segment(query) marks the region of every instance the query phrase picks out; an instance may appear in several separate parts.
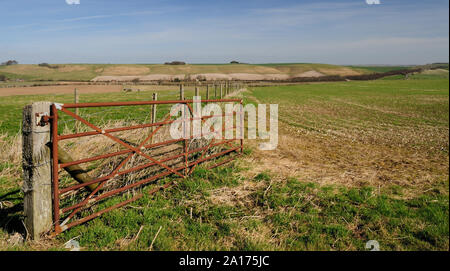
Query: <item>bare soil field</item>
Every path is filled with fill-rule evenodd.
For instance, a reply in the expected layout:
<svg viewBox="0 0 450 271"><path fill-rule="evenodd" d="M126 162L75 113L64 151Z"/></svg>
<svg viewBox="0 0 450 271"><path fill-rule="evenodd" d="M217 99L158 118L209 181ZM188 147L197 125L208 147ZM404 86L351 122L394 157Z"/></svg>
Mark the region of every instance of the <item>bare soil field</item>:
<svg viewBox="0 0 450 271"><path fill-rule="evenodd" d="M48 86L26 87L0 88L0 96L23 95L29 95L52 94L68 94L72 93L76 87L79 93L101 93L116 92L121 91L122 87L121 85L60 85L56 86Z"/></svg>

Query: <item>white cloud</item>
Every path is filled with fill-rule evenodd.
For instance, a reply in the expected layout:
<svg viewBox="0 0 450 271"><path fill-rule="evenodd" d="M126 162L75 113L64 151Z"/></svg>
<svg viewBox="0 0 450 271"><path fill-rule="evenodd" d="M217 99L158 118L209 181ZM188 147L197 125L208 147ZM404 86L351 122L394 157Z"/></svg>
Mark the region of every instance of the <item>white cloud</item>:
<svg viewBox="0 0 450 271"><path fill-rule="evenodd" d="M68 5L79 5L80 4L80 0L65 0Z"/></svg>

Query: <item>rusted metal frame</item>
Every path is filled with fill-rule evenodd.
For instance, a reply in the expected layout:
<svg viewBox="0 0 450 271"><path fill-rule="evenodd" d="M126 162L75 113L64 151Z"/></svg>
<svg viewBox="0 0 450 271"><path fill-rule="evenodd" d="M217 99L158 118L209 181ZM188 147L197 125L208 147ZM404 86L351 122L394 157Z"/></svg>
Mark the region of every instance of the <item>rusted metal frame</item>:
<svg viewBox="0 0 450 271"><path fill-rule="evenodd" d="M214 138L213 138L205 150L203 150L201 157L202 159L204 155L210 147L211 143L212 145L214 141ZM192 167L191 168L187 174L188 175L190 175L193 171L197 165L195 165ZM215 130L211 131L209 131L213 134L218 134L218 131L213 131ZM203 125L206 120L202 120L202 125ZM223 125L222 129L222 133L225 128ZM202 132L201 130L201 135L199 136L202 136ZM192 136L195 137L195 135Z"/></svg>
<svg viewBox="0 0 450 271"><path fill-rule="evenodd" d="M169 172L166 171L159 174L140 181L125 186L108 192L104 194L98 196L94 198L92 198L90 202L95 202L107 197L114 195L118 193L122 192L140 185L153 180L170 175L173 173ZM236 148L227 150L226 150L220 153L206 157L190 163L189 162L188 167L197 164L214 158L231 152L239 149L239 147ZM185 166L183 166L175 169L175 170L179 171L185 168Z"/></svg>
<svg viewBox="0 0 450 271"><path fill-rule="evenodd" d="M78 204L80 206L72 212L64 221L63 224L67 223L77 212L81 210L82 206L88 203L89 199L98 192L109 179L113 178L124 164L133 156L135 152L132 153L127 156L116 168L112 173L107 176L101 181L103 182L99 184L96 189L89 194L82 202ZM160 126L152 132L138 147L140 149L146 142L148 140L156 133L158 129L162 127L163 126ZM86 123L84 123L94 129L94 125L90 126L86 120ZM80 117L74 114L73 115L73 117L78 117L80 121L82 121ZM67 208L62 211L67 211ZM63 110L63 112L66 112L67 110ZM72 113L73 112L68 111L68 112Z"/></svg>
<svg viewBox="0 0 450 271"><path fill-rule="evenodd" d="M58 150L57 152L58 146L58 111L55 105L53 104L51 105L52 125L51 129L52 133L52 173L53 195L53 217L55 230L60 230L60 225L59 221L60 219L59 192L58 159Z"/></svg>
<svg viewBox="0 0 450 271"><path fill-rule="evenodd" d="M60 194L64 194L64 193L84 187L93 184L110 179L112 174L108 175L100 178L87 182L79 184L69 187L61 189L60 190ZM152 162L123 171L118 172L113 175L121 175L142 169L149 166L155 165L157 163ZM216 143L210 147L212 147L220 145L225 144L231 147L232 148L236 146L230 145L231 141L232 142L236 140L237 139L228 139L230 140L226 140ZM173 156L162 160L160 160L160 162L164 162L175 159L181 157L185 155L183 152L182 154ZM208 147L201 147L203 148L198 148L187 152L189 154L193 153L204 150ZM184 139L179 139L177 140L173 140L176 141L180 141Z"/></svg>
<svg viewBox="0 0 450 271"><path fill-rule="evenodd" d="M138 194L132 198L117 204L109 207L85 217L68 224L62 227L60 232L54 232L57 234L63 231L83 223L93 219L100 216L105 213L124 206L143 197L143 194Z"/></svg>
<svg viewBox="0 0 450 271"><path fill-rule="evenodd" d="M82 207L88 203L90 198L97 193L107 180L108 180L113 176L122 175L134 171L139 170L144 168L156 164L154 163L150 163L146 165L142 165L122 172L117 172L117 170L131 157L129 156L118 166L114 172L109 175L93 181L77 185L73 187L68 191L72 190L94 183L105 181L101 184L87 197L83 201L78 204L65 208L61 210L61 214L74 209L77 208L76 210L72 212L69 216L65 218L63 225L75 215ZM199 148L187 152L187 155L193 153L203 150L208 150L211 146L211 142L207 147ZM232 139L227 141L222 141L213 145L215 146L231 142L236 139ZM162 162L175 159L179 157L183 156L183 154L168 158L161 161ZM206 160L202 159L206 151L204 151L200 159L200 163L201 162ZM199 162L198 163L194 162L193 164L194 166L189 173L190 174L195 166L197 166ZM190 167L186 164L186 168Z"/></svg>
<svg viewBox="0 0 450 271"><path fill-rule="evenodd" d="M211 142L210 142L206 148L202 153L200 159L202 159L207 151L213 146L210 145L212 145L215 139L216 138L212 138ZM190 169L189 173L190 175L198 164L196 164ZM226 144L230 146L230 147L232 146L228 144L235 140L232 139L232 140L227 141ZM218 134L218 131L213 131L209 134ZM222 133L225 129L225 124L223 124L222 129ZM234 128L235 127L231 128L234 129ZM216 146L215 144L214 146Z"/></svg>
<svg viewBox="0 0 450 271"><path fill-rule="evenodd" d="M106 180L110 179L112 174L91 181L60 189L60 195L70 191L74 190L93 184ZM119 175L118 176L135 171L151 166L156 165L156 163L152 162L150 163L144 164L139 166L122 171L116 173L115 175ZM231 140L226 140L216 143L210 147L212 147L220 145L225 144L231 147L232 148L236 146L230 145L231 141L232 142L236 140L237 139L229 139ZM175 159L181 157L185 155L184 153L177 155L167 158L160 160L160 162L164 162ZM202 147L203 148L198 148L187 152L190 154L200 151L204 150L209 147Z"/></svg>
<svg viewBox="0 0 450 271"><path fill-rule="evenodd" d="M144 146L146 142L152 138L157 131L163 127L162 123L161 125L160 125L154 130L152 132L143 142L141 142L137 148L140 149ZM165 121L166 121L172 117L170 114L165 118L164 122ZM180 106L179 104L178 108Z"/></svg>
<svg viewBox="0 0 450 271"><path fill-rule="evenodd" d="M124 131L132 130L137 129L146 128L154 126L169 124L180 122L182 121L180 120L172 120L170 121L166 121L149 124L145 124L118 128L107 129L103 130L108 133ZM98 135L102 133L100 133L96 131L87 131L89 132L85 132L73 134L60 135L58 138L60 140L64 140L81 137ZM202 119L206 119L214 117L221 117L228 116L231 114L224 114L220 115L202 116ZM195 120L198 118L192 118L189 120ZM234 115L237 113L235 112L232 114Z"/></svg>
<svg viewBox="0 0 450 271"><path fill-rule="evenodd" d="M67 110L61 110L68 114L73 116L75 118L84 123L95 130L99 131L100 132L99 128L91 124L80 117ZM218 154L208 157L206 159L202 159L190 164L196 165L199 163L226 153L229 152L236 150L237 148L236 149L228 150ZM134 147L132 147L113 136L105 133L106 132L102 131L101 132L113 140L127 147L132 148ZM146 157L146 155L135 149L134 152L135 152L145 157L150 160L152 160L151 157ZM89 197L95 194L95 193L101 188L97 187L99 189L96 189L97 191L95 191L89 196L85 200L86 202L89 198ZM120 167L124 164L127 159L125 159L119 166L116 170L120 169ZM94 198L98 200L102 197L104 197L108 195L103 195ZM58 219L54 219L58 222L59 222L59 212L54 212L58 214ZM161 164L160 165L171 171L173 171L168 168L164 166L166 165ZM122 189L117 190L118 193L120 190L124 191L126 187L123 187L123 190ZM145 144L145 140L141 145L140 147ZM106 209L101 212L105 212L109 210ZM56 138L57 136L57 129L55 129L56 131ZM76 211L70 215L73 216ZM154 162L160 164L156 160ZM131 158L132 154L131 155L127 158ZM150 138L154 133L148 137ZM161 177L158 175L154 177ZM93 213L92 218L95 217ZM178 172L172 172L176 174ZM58 200L58 206L59 204L59 198ZM100 211L98 215L101 215ZM80 221L81 224L84 221ZM167 172L165 173L172 174L168 172ZM56 230L61 230L58 226L59 229ZM54 109L56 110L56 106ZM159 128L162 126L161 124ZM209 148L210 146L206 147ZM123 204L127 204L127 201L126 203ZM135 184L138 185L138 183Z"/></svg>
<svg viewBox="0 0 450 271"><path fill-rule="evenodd" d="M63 224L67 223L77 212L81 210L82 206L88 203L89 199L98 192L109 179L115 176L122 166L136 153L154 162L179 176L184 177L184 176L173 170L167 166L163 164L149 156L139 150L146 141L142 142L138 149L133 147L132 146L109 134L104 132L94 125L88 122L82 118L68 110L61 107L61 111L65 112L66 114L70 115L95 130L102 132L105 136L128 148L134 150L134 152L130 154L127 158L122 161L110 175L109 173L109 178L103 181L98 185L96 189L89 194L82 202L77 205L81 206L76 209L64 220ZM153 133L152 133L147 139L152 137ZM157 130L153 131L156 132Z"/></svg>
<svg viewBox="0 0 450 271"><path fill-rule="evenodd" d="M96 183L111 179L111 173L110 175L99 178L88 182L79 184L59 190L61 194L74 190ZM150 166L156 165L156 163L152 162L145 164L128 169L123 171L118 172L113 176L119 176L132 172L137 171ZM176 155L171 157L160 160L160 162L164 162L178 158L184 156L184 152L183 154ZM61 211L64 212L71 209L68 207L64 209Z"/></svg>
<svg viewBox="0 0 450 271"><path fill-rule="evenodd" d="M167 171L162 173L140 181L109 192L92 199L91 198L91 202L95 202L101 200L105 198L144 184L172 174L172 173ZM73 222L68 224L64 226L61 230L65 230L83 223L99 216L104 213L123 206L129 203L138 199L133 198L123 202L105 209ZM236 149L227 150L223 152L201 159L201 161L196 161L189 164L188 167L214 158L218 156L223 155L236 150L240 148L234 148ZM171 186L174 182L173 181L161 187L164 188ZM160 190L161 188L160 186L159 188L151 190L150 193L154 193ZM183 166L175 169L178 171L183 169L187 166ZM142 195L137 195L140 197Z"/></svg>
<svg viewBox="0 0 450 271"><path fill-rule="evenodd" d="M115 194L129 189L139 185L139 184L172 174L172 173L166 171L159 174L132 184L116 189L96 197L89 200L88 204L89 203L98 201L104 198ZM174 169L178 171L208 160L216 157L239 149L237 146L236 148L223 151L223 152L192 162L187 165ZM72 210L76 208L82 207L87 204L82 202L66 208L61 211L62 214L68 211ZM199 151L200 148L195 150L189 151L189 153L193 153ZM223 144L223 142L221 142L216 145ZM181 153L180 158L182 154ZM202 147L205 148L207 147Z"/></svg>
<svg viewBox="0 0 450 271"><path fill-rule="evenodd" d="M161 173L140 181L122 187L108 192L106 193L93 198L89 201L89 203L93 203L114 195L125 191L130 189L158 179L169 175L173 173L167 171L165 171ZM185 166L183 166L175 169L178 171L181 170L185 168ZM77 207L83 207L78 204L73 206Z"/></svg>
<svg viewBox="0 0 450 271"><path fill-rule="evenodd" d="M101 155L96 156L89 158L82 159L66 163L60 164L59 167L62 168L83 163L95 161L101 159L112 157L133 152L132 150L127 149L125 150L124 150L112 153ZM171 140L157 143L143 146L147 149L167 144L169 144L179 142L184 140L182 139L173 139L175 140ZM213 116L205 116L205 118L217 117L221 115L212 115ZM95 134L101 134L95 131L94 131ZM172 121L169 123L178 122L176 121ZM59 137L59 140L61 140L61 137ZM112 131L110 130L104 130L107 131ZM222 115L223 116L228 116L226 115Z"/></svg>
<svg viewBox="0 0 450 271"><path fill-rule="evenodd" d="M123 106L130 106L147 105L158 104L156 105L163 104L170 104L189 103L193 103L195 100L168 100L166 101L140 101L118 102L113 102L91 103L87 103L67 104L63 104L62 107L66 109L71 108L79 108L100 107ZM240 99L207 99L203 100L199 100L199 102L235 102L240 102Z"/></svg>
<svg viewBox="0 0 450 271"><path fill-rule="evenodd" d="M211 146L215 139L216 138L212 138L211 142L208 145L204 151L203 149L203 151L200 158L198 159L202 159L207 151L209 150ZM198 164L197 164L192 167L191 168L189 172L190 175Z"/></svg>
<svg viewBox="0 0 450 271"><path fill-rule="evenodd" d="M173 123L171 122L167 122L167 120L171 118L170 112L169 115L161 122L156 123L152 123L137 125L127 127L123 127L110 129L103 130L108 133L122 131L144 128L155 126L160 126L155 130L157 130L163 125ZM98 132L94 131L90 131L88 132L87 132L75 134L64 135L60 136L60 140L72 138L76 138L84 136L95 135L99 134Z"/></svg>
<svg viewBox="0 0 450 271"><path fill-rule="evenodd" d="M94 161L107 158L125 154L132 152L134 151L127 149L125 150L124 150L112 153L101 155L96 156L66 163L63 163L58 166L61 168L68 167L68 166L80 164ZM179 142L183 140L184 139L176 139L172 140L146 145L144 147L147 149L149 149L160 146Z"/></svg>
<svg viewBox="0 0 450 271"><path fill-rule="evenodd" d="M87 125L93 129L101 133L112 140L118 143L127 148L132 150L136 153L150 160L151 161L155 162L173 173L180 176L181 177L185 177L182 175L170 168L168 166L158 162L158 161L148 155L144 153L140 150L126 143L114 136L101 130L101 129L92 124L88 122L82 118L76 115L70 111L64 108L60 109L67 114L68 114Z"/></svg>
<svg viewBox="0 0 450 271"><path fill-rule="evenodd" d="M190 163L189 166L190 166L201 163L208 160L212 159L225 154L238 150L241 147L237 147L235 148L226 150L222 152L212 155L206 157Z"/></svg>
<svg viewBox="0 0 450 271"><path fill-rule="evenodd" d="M72 213L67 216L61 225L63 226L65 224L78 212L81 210L82 206L86 205L89 201L91 197L92 197L103 187L107 180L111 179L124 164L132 157L134 153L132 154L131 154L126 158L116 167L112 173L107 176L110 177L106 179L96 187L94 191L93 191L82 201L78 204L76 208L72 208L75 209ZM66 207L65 209L61 210L61 213L68 211Z"/></svg>
<svg viewBox="0 0 450 271"><path fill-rule="evenodd" d="M242 153L238 153L238 154L234 156L229 159L226 160L213 165L209 167L208 168L208 169L212 169L214 168L230 162L234 160L238 157L242 155Z"/></svg>

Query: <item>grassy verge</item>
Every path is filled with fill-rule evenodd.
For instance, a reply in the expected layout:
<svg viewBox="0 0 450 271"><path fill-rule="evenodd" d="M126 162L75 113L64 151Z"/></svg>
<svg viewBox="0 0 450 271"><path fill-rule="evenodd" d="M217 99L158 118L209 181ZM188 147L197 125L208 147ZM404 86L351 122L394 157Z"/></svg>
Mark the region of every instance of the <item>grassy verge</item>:
<svg viewBox="0 0 450 271"><path fill-rule="evenodd" d="M65 232L49 243L47 249L61 250L63 243L73 238L78 241L84 250L284 250L364 250L367 240L377 240L382 250L447 250L449 243L448 181L435 184L428 191L407 200L397 198L402 194L401 189L394 187L381 191L374 187L348 188L333 185L323 186L291 178L284 180L275 180L267 173L258 174L251 180L243 180L239 174L241 167L233 168L221 168L211 171L200 168L196 170L192 177L180 182L178 186L152 196L146 196L129 206L108 213L100 218ZM224 202L217 202L218 192L233 191L237 193L242 182L252 183L255 188L244 197L231 197ZM24 246L4 247L2 249L24 250L33 249L33 244ZM127 198L124 196L107 202L105 206Z"/></svg>

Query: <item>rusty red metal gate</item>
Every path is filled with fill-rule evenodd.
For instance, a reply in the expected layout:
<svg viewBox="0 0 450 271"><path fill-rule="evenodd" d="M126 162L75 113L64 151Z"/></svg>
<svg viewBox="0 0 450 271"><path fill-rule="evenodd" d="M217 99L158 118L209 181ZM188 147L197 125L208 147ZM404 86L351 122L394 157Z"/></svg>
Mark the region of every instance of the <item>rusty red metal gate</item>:
<svg viewBox="0 0 450 271"><path fill-rule="evenodd" d="M206 146L190 150L186 141L195 137L168 140L152 144L148 143L159 129L176 121L170 114L166 115L162 121L108 129L101 128L69 110L77 108L138 106L147 105L187 105L191 114L189 120L194 120L192 105L194 100L173 100L171 101L141 101L67 104L53 104L51 108L51 116L47 117L50 121L52 134L52 170L54 229L53 234L58 234L65 230L90 220L114 209L121 207L142 197L142 193L135 195L131 198L103 209L95 211L88 215L80 217L80 211L90 207L96 203L150 183L154 183L161 178L172 175L182 178L186 178L198 164L219 158L224 159L208 167L212 168L230 162L243 152L243 139L235 137L227 140L222 139L217 143L214 139ZM123 150L103 154L68 162L61 163L58 158L58 143L64 140L92 136L95 135L104 136L123 147ZM109 174L92 180L88 182L74 184L66 187L60 187L60 170L67 167L113 157L122 155L128 155ZM99 192L106 183L117 176L141 170L151 166L159 166L162 171L152 176L119 187L100 195ZM58 134L58 120L61 112L89 127L90 131L67 134ZM143 151L148 149L181 142L184 146L182 153L158 160ZM138 129L152 127L153 131L137 146L128 143L113 134L117 132ZM69 206L61 207L60 200L66 193L79 191L93 184L97 186L77 202ZM123 165L135 155L143 157L148 162L122 171ZM214 102L219 103L242 103L241 99L211 99L209 100L201 100L202 103ZM175 179L163 185L158 186L147 192L151 194L176 184ZM184 159L184 165L177 167L170 167L164 163L175 159ZM209 149L218 145L226 149L208 156L204 156ZM210 115L201 117L201 121L205 121L206 119L219 116ZM243 118L243 112L232 112L231 116L239 115ZM199 156L194 160L188 161L193 154ZM232 129L241 128L233 125ZM220 117L227 116L223 113ZM226 130L223 126L222 132Z"/></svg>

